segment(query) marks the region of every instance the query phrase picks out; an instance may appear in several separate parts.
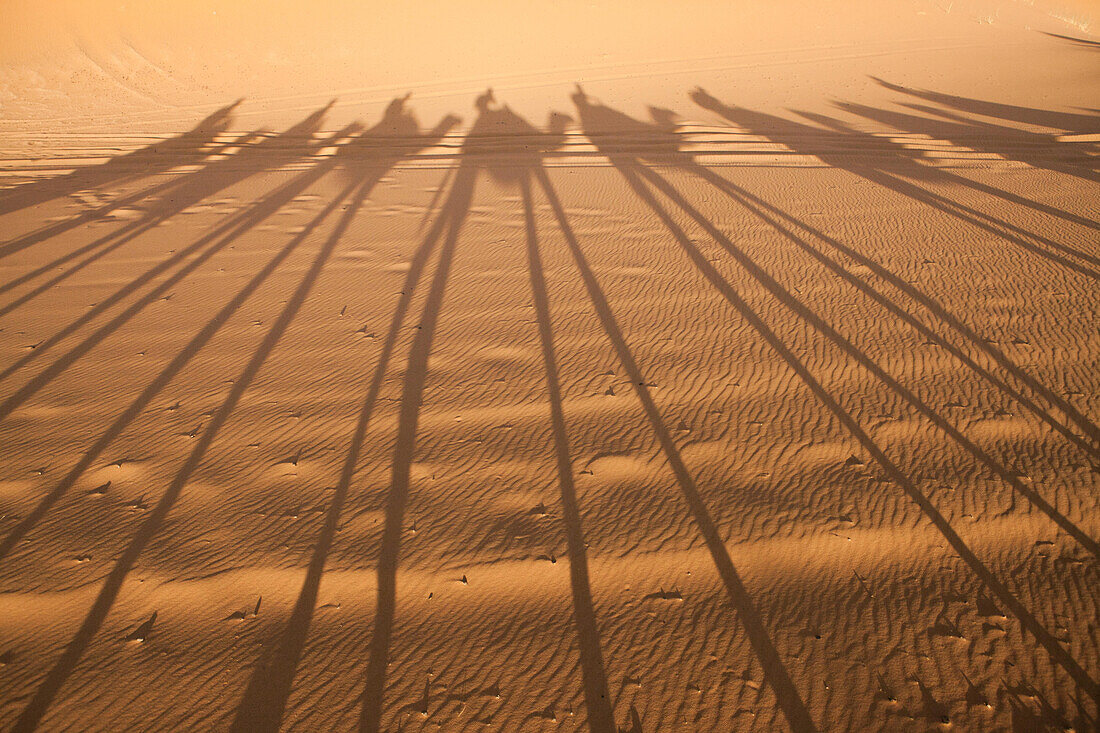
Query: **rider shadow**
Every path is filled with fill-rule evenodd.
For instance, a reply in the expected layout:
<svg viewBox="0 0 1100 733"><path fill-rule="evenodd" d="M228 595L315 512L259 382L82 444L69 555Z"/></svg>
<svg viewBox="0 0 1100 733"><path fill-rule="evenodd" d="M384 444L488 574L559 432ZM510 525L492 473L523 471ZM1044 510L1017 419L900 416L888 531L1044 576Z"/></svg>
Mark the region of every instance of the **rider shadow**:
<svg viewBox="0 0 1100 733"><path fill-rule="evenodd" d="M456 115L447 115L431 130L423 131L414 113L407 108L410 93L393 100L388 104L381 119L363 134L339 150L339 161L343 172L352 179L370 180L384 174L401 161L412 157L424 150L438 145L460 121Z"/></svg>
<svg viewBox="0 0 1100 733"><path fill-rule="evenodd" d="M414 485L410 472L416 449L417 428L432 347L459 234L470 208L477 179L483 173L498 183L509 185L527 180L527 173L553 145L546 135L526 122L507 107L496 107L493 92L489 90L476 99L477 116L461 146L460 161L445 202L414 261L426 257L436 240L444 237L437 264L410 351L403 381L390 488L385 499L385 517L377 563L377 600L359 724L360 730L370 733L381 730L385 688L396 615L396 586L405 511ZM566 119L552 116L553 138L563 138Z"/></svg>
<svg viewBox="0 0 1100 733"><path fill-rule="evenodd" d="M528 266L550 406L550 417L568 556L573 605L588 726L593 731L613 733L616 729L588 568L587 552L564 411L563 398L551 319L549 294L539 245L531 183L532 176L549 191L549 181L544 168L544 158L557 154L567 140L566 127L572 119L563 113L551 112L545 130L540 130L506 106L493 110L486 107L492 98L490 92L479 101L485 106L482 137L472 137L470 149L477 165L485 169L489 177L505 188L519 188L524 212ZM545 719L547 712L530 714L524 721Z"/></svg>
<svg viewBox="0 0 1100 733"><path fill-rule="evenodd" d="M462 162L484 170L493 180L505 187L518 186L523 178L542 163L543 159L563 146L566 139L566 128L572 118L557 112L550 112L546 131L540 130L506 105L494 108L495 98L491 88L478 98L476 105L480 113L478 120L471 129L463 145Z"/></svg>

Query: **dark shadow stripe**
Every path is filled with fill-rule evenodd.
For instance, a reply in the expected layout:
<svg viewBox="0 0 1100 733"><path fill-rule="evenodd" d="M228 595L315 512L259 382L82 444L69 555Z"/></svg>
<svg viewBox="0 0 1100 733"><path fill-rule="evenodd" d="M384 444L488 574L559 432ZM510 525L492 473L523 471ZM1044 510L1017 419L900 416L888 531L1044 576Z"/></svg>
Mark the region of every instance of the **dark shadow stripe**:
<svg viewBox="0 0 1100 733"><path fill-rule="evenodd" d="M588 727L594 733L616 733L616 727L610 700L597 620L589 579L586 546L574 479L551 321L549 296L541 257L534 215L529 173L525 170L520 178L526 229L528 266L550 402L550 415L568 551L575 623L577 630Z"/></svg>
<svg viewBox="0 0 1100 733"><path fill-rule="evenodd" d="M801 733L815 730L813 722L770 637L764 621L738 574L716 524L683 461L646 386L640 369L635 361L615 320L609 305L579 245L562 206L544 169L540 167L534 171L549 200L567 244L579 269L597 314L625 370L654 430L727 591L747 634L751 646L762 665L765 677L775 694L778 705L792 730Z"/></svg>

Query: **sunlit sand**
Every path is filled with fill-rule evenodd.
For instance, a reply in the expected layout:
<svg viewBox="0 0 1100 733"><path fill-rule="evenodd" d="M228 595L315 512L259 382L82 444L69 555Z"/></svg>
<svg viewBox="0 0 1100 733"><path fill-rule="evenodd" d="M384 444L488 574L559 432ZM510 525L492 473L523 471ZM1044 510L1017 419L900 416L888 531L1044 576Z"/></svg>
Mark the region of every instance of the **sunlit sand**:
<svg viewBox="0 0 1100 733"><path fill-rule="evenodd" d="M376 3L9 1L0 35L0 722L2 730L466 731L1097 730L1100 689L1100 12L1085 0L579 2Z"/></svg>

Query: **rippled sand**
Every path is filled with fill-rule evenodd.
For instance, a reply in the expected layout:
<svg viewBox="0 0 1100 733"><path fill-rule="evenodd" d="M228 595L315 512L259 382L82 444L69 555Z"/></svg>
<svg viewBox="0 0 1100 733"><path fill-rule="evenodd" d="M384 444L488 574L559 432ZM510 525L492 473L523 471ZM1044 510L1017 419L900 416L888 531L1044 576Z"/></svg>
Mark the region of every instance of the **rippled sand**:
<svg viewBox="0 0 1100 733"><path fill-rule="evenodd" d="M149 11L86 7L67 21L16 2L25 30L1 56L0 203L0 728L15 730L699 730L1095 730L1100 672L1100 244L1098 56L1087 4L895 2L857 8L702 5L697 17L676 21L665 8L612 4L377 13L332 2L325 18L289 5L258 21L250 5Z"/></svg>

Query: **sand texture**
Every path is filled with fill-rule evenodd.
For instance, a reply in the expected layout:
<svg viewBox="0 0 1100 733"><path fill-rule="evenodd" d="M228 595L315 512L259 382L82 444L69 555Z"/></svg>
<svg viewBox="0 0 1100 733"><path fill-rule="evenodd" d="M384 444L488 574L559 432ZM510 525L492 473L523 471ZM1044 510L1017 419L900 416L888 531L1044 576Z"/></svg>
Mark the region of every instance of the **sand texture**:
<svg viewBox="0 0 1100 733"><path fill-rule="evenodd" d="M1100 56L1096 10L1084 2L703 3L691 19L658 3L535 3L377 10L329 0L316 15L285 1L266 19L254 2L120 10L104 0L45 9L14 0L0 60L0 728L5 731L868 731L1096 731L1100 725Z"/></svg>

